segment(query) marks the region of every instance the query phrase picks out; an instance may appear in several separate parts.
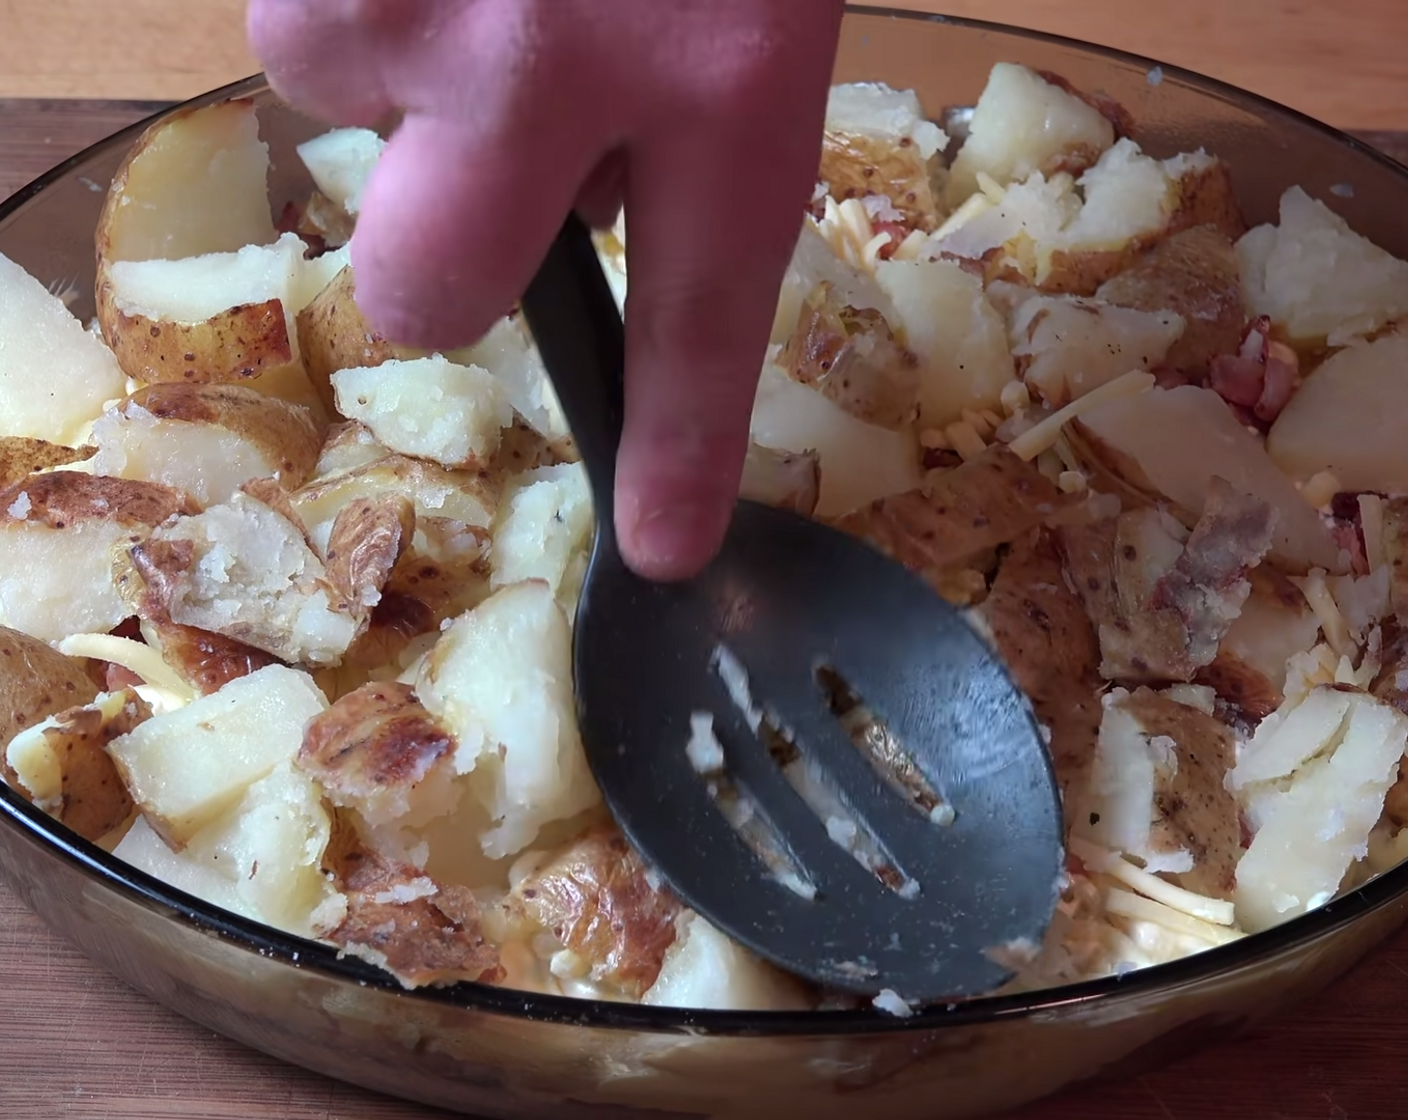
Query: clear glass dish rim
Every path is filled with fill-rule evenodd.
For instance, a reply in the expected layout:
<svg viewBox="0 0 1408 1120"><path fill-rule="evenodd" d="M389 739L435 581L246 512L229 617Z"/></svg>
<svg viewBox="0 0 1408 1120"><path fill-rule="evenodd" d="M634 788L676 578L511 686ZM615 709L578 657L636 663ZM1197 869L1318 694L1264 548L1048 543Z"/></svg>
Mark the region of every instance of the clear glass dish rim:
<svg viewBox="0 0 1408 1120"><path fill-rule="evenodd" d="M120 861L53 820L0 782L0 823L164 920L175 920L261 956L341 982L377 989L403 1000L451 1006L514 1019L590 1028L730 1037L839 1037L950 1029L1049 1015L1080 1005L1102 1005L1184 989L1219 976L1229 976L1332 934L1408 895L1408 863L1397 866L1320 908L1268 931L1170 963L1105 978L1035 992L926 1007L904 1020L875 1010L787 1012L684 1010L554 996L473 983L408 991L386 973L323 944L287 934L213 906ZM1067 37L986 21L862 4L846 4L847 13L941 24L1060 46L1130 66L1160 69L1165 77L1223 101L1299 122L1374 160L1408 184L1408 168L1347 133L1272 100L1178 66ZM269 91L264 75L256 74L160 110L71 156L0 203L0 225L6 224L24 205L104 151L135 140L154 120L176 110Z"/></svg>

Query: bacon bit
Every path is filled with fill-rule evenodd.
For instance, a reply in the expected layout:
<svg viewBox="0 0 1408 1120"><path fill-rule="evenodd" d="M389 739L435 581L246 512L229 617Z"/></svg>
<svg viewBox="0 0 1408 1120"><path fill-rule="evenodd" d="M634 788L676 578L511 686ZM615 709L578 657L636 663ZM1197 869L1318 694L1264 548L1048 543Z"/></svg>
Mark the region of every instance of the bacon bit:
<svg viewBox="0 0 1408 1120"><path fill-rule="evenodd" d="M1331 534L1337 546L1349 554L1352 571L1355 576L1368 575L1370 571L1362 527L1357 493L1341 492L1331 500L1331 513L1334 519Z"/></svg>
<svg viewBox="0 0 1408 1120"><path fill-rule="evenodd" d="M146 684L142 678L124 666L108 662L101 662L103 673L103 687L105 692L116 692L126 688Z"/></svg>
<svg viewBox="0 0 1408 1120"><path fill-rule="evenodd" d="M873 223L873 229L876 235L888 234L890 240L880 247L877 254L880 260L890 260L898 248L910 234L911 228L902 223L890 221L878 221Z"/></svg>
<svg viewBox="0 0 1408 1120"><path fill-rule="evenodd" d="M1225 354L1214 357L1210 364L1210 386L1231 405L1242 421L1260 429L1273 423L1295 394L1301 383L1298 355L1289 347L1269 339L1270 321L1264 316L1251 323L1238 354Z"/></svg>

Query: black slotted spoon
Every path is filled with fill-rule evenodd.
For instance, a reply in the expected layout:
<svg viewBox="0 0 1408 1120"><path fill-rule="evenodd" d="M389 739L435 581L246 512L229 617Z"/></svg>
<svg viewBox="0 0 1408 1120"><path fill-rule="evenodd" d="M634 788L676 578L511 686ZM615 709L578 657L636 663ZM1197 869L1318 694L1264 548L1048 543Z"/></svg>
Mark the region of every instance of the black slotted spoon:
<svg viewBox="0 0 1408 1120"><path fill-rule="evenodd" d="M581 736L592 771L622 831L681 899L718 928L786 970L823 984L869 995L888 989L913 1002L960 999L991 991L1010 978L1021 955L1038 947L1052 916L1064 860L1059 795L1049 756L1027 701L983 641L925 582L861 541L796 514L740 500L721 553L700 576L680 584L655 584L633 574L621 559L614 528L615 464L624 412L624 324L585 226L569 219L523 298L523 309L587 469L597 520L595 544L575 620L574 679ZM859 749L832 709L818 674L823 669L838 675L884 725L907 759L910 780L897 783ZM709 713L723 758L697 765L687 750L695 713ZM805 800L789 778L800 766L830 792L830 801ZM753 829L771 838L762 857L734 825L751 815ZM866 867L845 846L854 833L874 839Z"/></svg>

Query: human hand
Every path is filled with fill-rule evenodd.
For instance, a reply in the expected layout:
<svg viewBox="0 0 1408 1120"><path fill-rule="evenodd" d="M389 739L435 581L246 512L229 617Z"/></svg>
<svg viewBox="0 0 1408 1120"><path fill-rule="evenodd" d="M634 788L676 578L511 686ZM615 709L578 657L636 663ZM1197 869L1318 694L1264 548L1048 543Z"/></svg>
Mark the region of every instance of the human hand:
<svg viewBox="0 0 1408 1120"><path fill-rule="evenodd" d="M353 249L359 304L376 330L407 345L447 349L477 340L520 297L571 207L598 226L611 223L624 200L629 215L626 413L616 481L616 527L626 561L643 576L665 580L689 577L712 558L728 525L746 452L751 407L781 283L814 185L842 5L834 0L250 0L248 33L276 91L303 109L336 124L368 126L399 108L405 115L364 192Z"/></svg>

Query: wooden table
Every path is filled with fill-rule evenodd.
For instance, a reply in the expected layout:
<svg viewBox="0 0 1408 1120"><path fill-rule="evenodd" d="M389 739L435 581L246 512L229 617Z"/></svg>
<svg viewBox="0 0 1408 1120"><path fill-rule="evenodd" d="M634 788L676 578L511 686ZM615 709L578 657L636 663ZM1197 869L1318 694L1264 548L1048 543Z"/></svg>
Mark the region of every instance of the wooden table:
<svg viewBox="0 0 1408 1120"><path fill-rule="evenodd" d="M0 1116L8 1120L127 1118L139 1120L429 1120L449 1114L382 1098L275 1061L195 1026L131 991L55 937L4 890L0 888ZM1383 1120L1408 1117L1408 935L1406 931L1320 999L1242 1040L1135 1081L1084 1089L1027 1109L1008 1120ZM0 100L0 198L75 151L151 110L141 103ZM1367 138L1408 163L1408 135L1372 134Z"/></svg>

